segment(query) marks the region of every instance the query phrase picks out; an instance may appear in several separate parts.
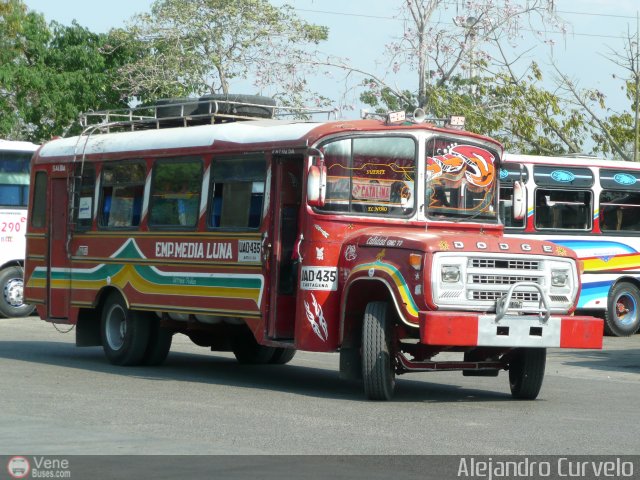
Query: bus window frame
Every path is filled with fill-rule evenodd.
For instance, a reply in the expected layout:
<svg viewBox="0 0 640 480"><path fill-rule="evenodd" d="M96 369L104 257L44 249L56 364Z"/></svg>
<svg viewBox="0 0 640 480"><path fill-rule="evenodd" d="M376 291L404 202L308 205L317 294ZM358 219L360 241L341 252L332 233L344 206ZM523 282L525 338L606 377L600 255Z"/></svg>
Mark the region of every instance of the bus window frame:
<svg viewBox="0 0 640 480"><path fill-rule="evenodd" d="M640 224L637 229L630 229L622 228L622 224L624 219L624 207L637 207L640 212L640 203L636 204L626 204L602 202L602 196L608 192L611 192L623 194L631 194L640 197L640 192L637 190L626 190L622 188L601 188L598 199L599 209L598 216L600 231L603 235L608 235L629 236L640 235ZM603 225L607 225L607 215L604 215L603 207L616 206L620 206L621 208L615 210L617 218L617 212L621 213L620 218L615 220L620 223L620 228L610 229L603 229Z"/></svg>
<svg viewBox="0 0 640 480"><path fill-rule="evenodd" d="M267 192L271 185L267 185L269 165L269 160L265 152L254 152L245 155L239 154L228 154L212 157L210 164L210 175L207 196L207 203L205 224L208 231L221 232L259 232L263 227L265 207L265 203L270 197ZM215 188L216 183L225 183L221 182L216 182L216 166L218 162L232 161L241 162L256 161L258 160L262 161L264 170L262 179L263 187L262 202L259 211L259 217L260 221L256 227L216 226L212 224L213 215L215 206L214 203L216 191ZM253 184L257 180L249 180ZM222 213L222 204L220 207ZM250 197L249 203L252 201Z"/></svg>
<svg viewBox="0 0 640 480"><path fill-rule="evenodd" d="M372 212L360 211L362 212L353 211L353 196L351 193L353 189L353 174L351 173L349 180L350 193L349 197L348 210L329 210L326 203L321 207L316 206L312 207L314 213L325 216L328 215L343 215L353 217L384 218L403 219L411 219L416 217L418 213L418 195L420 163L420 140L413 135L393 132L392 133L383 135L369 134L371 133L363 134L348 135L330 138L318 145L318 149L322 149L329 144L346 140L350 141L350 155L348 168L352 170L354 151L353 144L354 140L364 139L397 138L409 138L414 144L414 177L413 181L412 202L405 207L399 206L390 208L405 209L406 213L396 214L381 212L383 211ZM325 156L325 166L327 161ZM375 204L371 206L375 208Z"/></svg>
<svg viewBox="0 0 640 480"><path fill-rule="evenodd" d="M593 215L594 209L595 195L594 186L567 189L563 189L559 186L552 187L545 185L536 185L533 192L532 201L534 207L533 224L534 231L541 232L557 231L560 232L593 232L594 226ZM587 227L582 229L576 228L546 227L539 227L537 222L538 216L538 207L537 203L538 193L541 190L550 191L573 192L583 192L591 196L591 201L584 205L588 207L587 214Z"/></svg>
<svg viewBox="0 0 640 480"><path fill-rule="evenodd" d="M76 231L88 231L93 228L96 197L96 184L98 177L97 168L94 163L85 162L84 165L77 165L76 169L82 169L82 175L80 179L80 183L78 186L78 190L74 196L74 226ZM93 170L93 182L91 186L92 191L91 200L92 198L91 215L88 224L81 224L78 216L80 212L79 203L82 197L81 195L82 187L84 186L83 181L86 170Z"/></svg>
<svg viewBox="0 0 640 480"><path fill-rule="evenodd" d="M149 170L147 162L140 157L135 159L129 159L110 161L104 160L100 169L100 186L98 206L96 223L99 230L110 231L131 231L140 230L143 222L143 215L142 206L145 198L145 185ZM105 200L104 191L106 187L111 186L112 188L117 187L138 186L142 186L140 219L136 225L109 225L103 223L104 205ZM144 172L142 183L129 183L121 185L106 185L104 176L107 169L123 165L142 165Z"/></svg>
<svg viewBox="0 0 640 480"><path fill-rule="evenodd" d="M16 194L19 198L17 203L0 203L0 208L13 209L27 209L30 195L30 162L34 152L32 151L13 150L9 148L0 150L0 189L8 187L16 187ZM1 183L2 177L12 175L19 176L24 179L24 183L11 182L9 183ZM17 162L22 168L18 170L10 169L7 171L4 170L5 163L8 165L15 165Z"/></svg>
<svg viewBox="0 0 640 480"><path fill-rule="evenodd" d="M148 195L147 227L151 231L194 231L198 229L200 217L200 208L203 191L204 171L204 158L200 155L182 155L178 156L166 157L154 159L151 168L151 178ZM153 209L157 202L154 196L154 188L157 172L156 166L164 164L178 164L183 162L198 163L200 167L199 176L199 184L200 186L197 199L197 205L195 222L191 225L187 225L157 224L152 222L152 215Z"/></svg>
<svg viewBox="0 0 640 480"><path fill-rule="evenodd" d="M34 183L31 213L30 218L31 227L35 229L43 229L47 227L47 196L49 177L45 170L39 170L34 172Z"/></svg>

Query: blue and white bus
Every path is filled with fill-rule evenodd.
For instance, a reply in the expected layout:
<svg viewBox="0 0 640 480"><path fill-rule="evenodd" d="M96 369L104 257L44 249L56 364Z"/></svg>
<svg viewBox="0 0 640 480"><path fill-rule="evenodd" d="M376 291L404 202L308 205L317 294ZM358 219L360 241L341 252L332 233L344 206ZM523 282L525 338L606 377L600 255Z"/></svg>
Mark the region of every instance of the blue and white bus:
<svg viewBox="0 0 640 480"><path fill-rule="evenodd" d="M25 240L29 185L30 160L39 145L28 142L0 140L0 316L9 317L17 317L29 315L35 307L23 303L23 270L25 254Z"/></svg>
<svg viewBox="0 0 640 480"><path fill-rule="evenodd" d="M626 336L636 333L640 327L640 164L581 156L549 157L512 154L505 154L500 174L500 214L507 234L517 236L534 235L575 251L583 263L582 288L577 311L602 316L605 320L605 330L609 335ZM513 213L514 185L519 182L525 186L526 214L523 219L515 219Z"/></svg>

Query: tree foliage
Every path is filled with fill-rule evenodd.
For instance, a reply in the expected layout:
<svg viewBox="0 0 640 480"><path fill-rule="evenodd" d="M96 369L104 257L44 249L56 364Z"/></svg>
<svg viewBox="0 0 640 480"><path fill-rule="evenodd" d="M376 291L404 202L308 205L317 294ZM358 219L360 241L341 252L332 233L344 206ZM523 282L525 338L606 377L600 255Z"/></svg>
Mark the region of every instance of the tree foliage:
<svg viewBox="0 0 640 480"><path fill-rule="evenodd" d="M148 54L121 68L121 87L144 100L163 97L200 95L211 93L230 93L232 86L252 78L254 88L261 93L265 92L293 104L301 103L309 92L303 68L313 55L313 47L327 38L328 28L307 23L298 18L289 5L278 9L265 0L157 0L152 6L150 13L137 15L126 33L146 48Z"/></svg>
<svg viewBox="0 0 640 480"><path fill-rule="evenodd" d="M440 0L405 0L400 14L404 19L403 35L388 45L387 54L391 72L411 71L416 79L412 89L394 89L386 79L366 79L363 83L366 89L361 97L362 101L378 109L403 108L409 111L421 106L433 117L442 118L452 114L465 115L468 129L499 138L509 149L547 155L581 151L586 133L585 121L579 109L571 106L566 98L541 87L542 73L537 63L533 62L521 73L514 67L517 60L511 60L507 52L515 49L523 21L528 26L536 21L553 28L564 29L564 24L555 14L553 0L537 0L506 2L460 2L451 21L444 20L451 11L451 2Z"/></svg>
<svg viewBox="0 0 640 480"><path fill-rule="evenodd" d="M79 126L73 124L80 112L92 109L116 108L126 106L127 101L113 86L118 69L123 63L127 63L134 53L121 45L116 45L118 39L108 34L95 34L76 23L66 26L53 22L48 26L41 14L27 11L25 5L19 0L0 1L0 43L2 47L0 53L0 137L38 142L47 140L53 136L63 134L66 130L77 131Z"/></svg>

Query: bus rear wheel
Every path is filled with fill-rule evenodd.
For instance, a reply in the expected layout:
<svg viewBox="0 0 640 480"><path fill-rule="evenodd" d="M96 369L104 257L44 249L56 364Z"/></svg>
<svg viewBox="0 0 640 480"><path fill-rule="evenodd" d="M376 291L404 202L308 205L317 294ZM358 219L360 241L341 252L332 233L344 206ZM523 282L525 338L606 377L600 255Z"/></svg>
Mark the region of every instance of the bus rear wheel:
<svg viewBox="0 0 640 480"><path fill-rule="evenodd" d="M370 302L366 307L364 317L362 333L362 372L365 394L370 400L390 400L393 396L395 385L395 370L394 359L395 355L392 334L393 323L388 312L388 304L384 302Z"/></svg>
<svg viewBox="0 0 640 480"><path fill-rule="evenodd" d="M153 313L146 313L149 323L149 338L147 347L143 357L142 364L150 366L154 366L161 365L165 360L170 350L174 331L161 326L159 319ZM142 311L138 314L142 315Z"/></svg>
<svg viewBox="0 0 640 480"><path fill-rule="evenodd" d="M637 332L640 327L640 293L635 285L623 282L616 285L611 291L609 295L606 315L605 316L605 332L609 335L621 337L632 335Z"/></svg>
<svg viewBox="0 0 640 480"><path fill-rule="evenodd" d="M542 348L519 348L514 351L509 364L509 379L512 396L517 399L530 400L536 399L540 391L544 378L546 362L546 349Z"/></svg>
<svg viewBox="0 0 640 480"><path fill-rule="evenodd" d="M23 303L23 294L24 288L23 273L23 269L17 266L12 266L4 269L0 273L0 315L8 318L15 317L22 317L30 315L34 311L35 306Z"/></svg>
<svg viewBox="0 0 640 480"><path fill-rule="evenodd" d="M150 320L148 315L128 309L122 296L114 292L107 298L102 312L101 323L101 334L103 349L108 360L115 365L129 366L140 365L143 361L149 344L150 332Z"/></svg>

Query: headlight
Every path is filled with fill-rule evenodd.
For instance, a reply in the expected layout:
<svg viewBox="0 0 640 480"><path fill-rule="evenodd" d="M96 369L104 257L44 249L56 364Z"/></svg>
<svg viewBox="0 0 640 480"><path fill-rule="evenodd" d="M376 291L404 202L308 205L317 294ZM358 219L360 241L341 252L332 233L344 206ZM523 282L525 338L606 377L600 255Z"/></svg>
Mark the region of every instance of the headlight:
<svg viewBox="0 0 640 480"><path fill-rule="evenodd" d="M443 283L455 283L459 282L460 278L460 269L459 265L443 265L441 268L441 278Z"/></svg>
<svg viewBox="0 0 640 480"><path fill-rule="evenodd" d="M566 270L551 270L551 283L553 287L562 287L566 286L569 278L569 272Z"/></svg>

